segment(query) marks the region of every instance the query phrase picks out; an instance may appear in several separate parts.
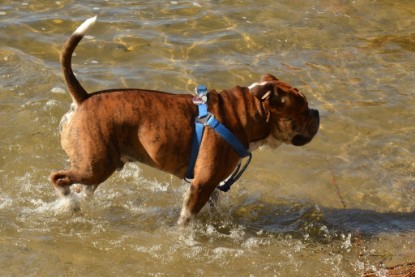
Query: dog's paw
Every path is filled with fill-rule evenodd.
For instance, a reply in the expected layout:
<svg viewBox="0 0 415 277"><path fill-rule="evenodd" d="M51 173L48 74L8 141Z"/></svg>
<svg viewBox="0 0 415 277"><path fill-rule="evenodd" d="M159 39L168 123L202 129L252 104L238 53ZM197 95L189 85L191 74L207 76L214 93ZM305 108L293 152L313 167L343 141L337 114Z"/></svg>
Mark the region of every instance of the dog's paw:
<svg viewBox="0 0 415 277"><path fill-rule="evenodd" d="M83 192L82 191L82 185L78 184L74 184L72 187L74 192L79 193Z"/></svg>
<svg viewBox="0 0 415 277"><path fill-rule="evenodd" d="M183 227L189 225L189 224L193 218L194 217L188 209L187 207L183 207L179 218L177 222L178 225Z"/></svg>
<svg viewBox="0 0 415 277"><path fill-rule="evenodd" d="M63 198L66 210L77 213L78 212L81 210L80 205L80 200L77 194L73 193L70 193L70 194L64 197Z"/></svg>

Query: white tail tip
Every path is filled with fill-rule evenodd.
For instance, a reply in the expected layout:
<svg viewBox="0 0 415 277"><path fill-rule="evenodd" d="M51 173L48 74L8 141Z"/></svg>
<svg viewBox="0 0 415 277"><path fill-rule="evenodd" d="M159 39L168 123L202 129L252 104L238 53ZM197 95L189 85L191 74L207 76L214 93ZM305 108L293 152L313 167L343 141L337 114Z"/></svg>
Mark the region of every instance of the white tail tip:
<svg viewBox="0 0 415 277"><path fill-rule="evenodd" d="M86 20L77 28L73 34L76 35L84 35L89 28L95 24L97 17L97 15Z"/></svg>

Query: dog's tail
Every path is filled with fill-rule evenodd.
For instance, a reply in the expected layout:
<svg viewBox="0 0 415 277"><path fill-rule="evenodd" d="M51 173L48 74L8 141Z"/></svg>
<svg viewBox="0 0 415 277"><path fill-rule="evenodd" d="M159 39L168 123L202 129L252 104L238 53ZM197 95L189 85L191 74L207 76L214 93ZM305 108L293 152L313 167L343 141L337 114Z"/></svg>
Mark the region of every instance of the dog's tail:
<svg viewBox="0 0 415 277"><path fill-rule="evenodd" d="M86 32L90 27L94 25L97 17L95 16L84 21L67 40L64 45L61 53L60 60L63 70L65 81L75 104L79 105L89 97L89 96L85 89L81 85L76 78L74 74L72 69L71 62L72 55L76 47L81 40L84 36Z"/></svg>

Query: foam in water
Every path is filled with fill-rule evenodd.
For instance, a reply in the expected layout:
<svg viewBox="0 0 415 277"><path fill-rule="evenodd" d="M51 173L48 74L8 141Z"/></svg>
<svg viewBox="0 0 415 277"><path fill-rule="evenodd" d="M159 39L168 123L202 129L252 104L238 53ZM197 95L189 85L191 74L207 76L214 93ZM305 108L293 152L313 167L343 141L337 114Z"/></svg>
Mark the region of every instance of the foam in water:
<svg viewBox="0 0 415 277"><path fill-rule="evenodd" d="M65 89L64 89L60 87L53 87L51 90L52 93L61 94L66 94L66 93Z"/></svg>
<svg viewBox="0 0 415 277"><path fill-rule="evenodd" d="M31 199L30 201L34 206L34 208L30 208L26 207L22 210L29 214L46 214L51 213L55 215L60 214L76 211L80 209L80 198L76 193L72 193L66 197L59 197L53 202L46 202L40 199Z"/></svg>
<svg viewBox="0 0 415 277"><path fill-rule="evenodd" d="M13 198L12 198L8 196L2 195L0 195L0 210L5 209L12 207L13 203Z"/></svg>

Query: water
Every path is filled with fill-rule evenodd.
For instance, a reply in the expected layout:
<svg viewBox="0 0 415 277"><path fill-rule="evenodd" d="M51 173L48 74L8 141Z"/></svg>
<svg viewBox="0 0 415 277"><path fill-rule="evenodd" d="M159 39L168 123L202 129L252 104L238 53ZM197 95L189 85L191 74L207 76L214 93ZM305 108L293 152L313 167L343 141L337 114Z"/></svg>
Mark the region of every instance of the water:
<svg viewBox="0 0 415 277"><path fill-rule="evenodd" d="M415 146L413 142L415 116L413 87L415 83L415 1L133 1L9 1L0 6L0 276L173 276L177 275L216 276L359 276L365 271L415 260ZM83 211L75 214L68 211L67 202L57 198L49 179L50 172L67 166L66 157L60 146L57 128L60 118L68 109L71 101L64 84L58 59L60 49L67 36L85 19L97 14L98 22L77 49L73 67L87 91L119 87L137 87L188 94L199 82L218 89L257 82L262 74L269 72L297 87L308 97L311 106L321 111L321 129L314 141L305 147L283 146L277 150L256 151L250 167L228 194L222 194L219 208L205 208L191 227L184 230L176 226L182 198L187 186L178 179L139 164L131 164L100 186L92 200L79 199Z"/></svg>

